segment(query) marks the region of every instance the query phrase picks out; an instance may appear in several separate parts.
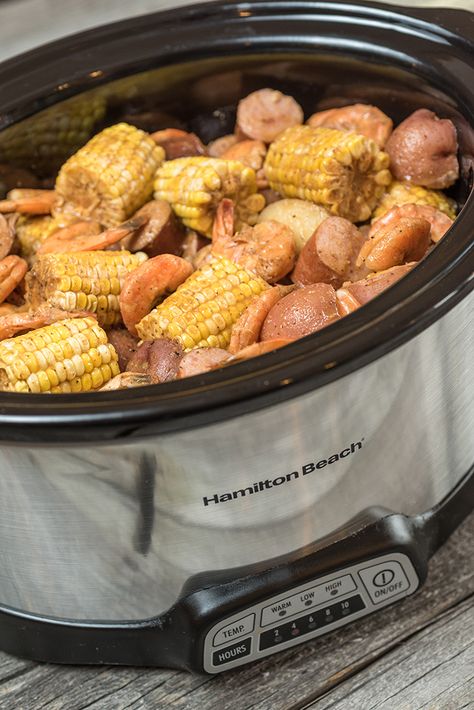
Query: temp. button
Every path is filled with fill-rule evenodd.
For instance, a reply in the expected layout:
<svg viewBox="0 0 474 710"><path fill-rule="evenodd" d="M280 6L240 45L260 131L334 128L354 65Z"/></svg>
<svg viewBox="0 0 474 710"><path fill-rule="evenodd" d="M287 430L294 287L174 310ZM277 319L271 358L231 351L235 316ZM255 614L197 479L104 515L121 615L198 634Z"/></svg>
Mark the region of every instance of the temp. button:
<svg viewBox="0 0 474 710"><path fill-rule="evenodd" d="M253 631L255 622L255 614L252 613L220 629L215 635L213 641L213 646L216 647L234 640L250 633Z"/></svg>
<svg viewBox="0 0 474 710"><path fill-rule="evenodd" d="M391 560L372 565L358 571L358 573L362 580L373 603L378 604L386 600L396 596L406 591L410 588L410 584L401 564L397 561Z"/></svg>

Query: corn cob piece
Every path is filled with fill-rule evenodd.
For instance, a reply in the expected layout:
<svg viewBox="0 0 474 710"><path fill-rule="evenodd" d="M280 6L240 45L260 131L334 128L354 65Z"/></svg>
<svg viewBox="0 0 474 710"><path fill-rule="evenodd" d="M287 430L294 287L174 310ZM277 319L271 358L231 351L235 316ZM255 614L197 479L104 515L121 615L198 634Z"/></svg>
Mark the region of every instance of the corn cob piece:
<svg viewBox="0 0 474 710"><path fill-rule="evenodd" d="M211 347L228 348L232 327L253 298L269 287L264 280L225 257L213 257L210 262L195 272L169 296L138 323L137 328L140 339L151 340L161 337L166 337L178 340L186 351L198 347Z"/></svg>
<svg viewBox="0 0 474 710"><path fill-rule="evenodd" d="M444 213L453 220L456 217L455 202L440 191L432 190L406 182L393 181L389 186L375 210L373 214L373 220L380 218L393 207L409 203L434 207Z"/></svg>
<svg viewBox="0 0 474 710"><path fill-rule="evenodd" d="M174 211L183 221L186 226L207 236L211 236L212 226L218 204L224 198L230 198L235 202L236 226L237 230L244 224L255 225L258 213L265 207L265 198L257 192L256 172L238 161L203 157L186 157L168 161L158 170L155 181L155 198L164 200L171 204Z"/></svg>
<svg viewBox="0 0 474 710"><path fill-rule="evenodd" d="M119 298L122 283L127 273L148 259L146 254L139 252L132 254L126 251L92 251L94 252L55 253L38 256L33 267L26 278L26 302L34 309L44 302L66 311L84 310L96 314L99 324L105 327L115 325L121 321Z"/></svg>
<svg viewBox="0 0 474 710"><path fill-rule="evenodd" d="M0 342L0 390L17 392L48 393L82 392L98 389L119 373L118 356L113 346L108 342L106 334L93 317L67 319L13 338Z"/></svg>
<svg viewBox="0 0 474 710"><path fill-rule="evenodd" d="M367 220L391 179L389 169L389 156L379 148L375 142L359 134L325 128L316 128L306 125L288 128L270 145L264 165L264 170L272 189L287 197L304 199L326 207L333 214L358 222Z"/></svg>
<svg viewBox="0 0 474 710"><path fill-rule="evenodd" d="M104 98L90 92L86 95L74 97L47 109L5 129L0 134L0 162L30 170L40 177L52 177L68 157L79 149L90 137L94 131L94 126L105 116L106 104Z"/></svg>
<svg viewBox="0 0 474 710"><path fill-rule="evenodd" d="M62 166L56 181L56 190L59 199L54 213L69 213L79 217L93 219L107 227L116 226L127 219L151 197L153 189L153 179L156 171L164 159L165 155L163 148L155 144L148 134L139 129L124 123L119 123L108 128L97 134Z"/></svg>

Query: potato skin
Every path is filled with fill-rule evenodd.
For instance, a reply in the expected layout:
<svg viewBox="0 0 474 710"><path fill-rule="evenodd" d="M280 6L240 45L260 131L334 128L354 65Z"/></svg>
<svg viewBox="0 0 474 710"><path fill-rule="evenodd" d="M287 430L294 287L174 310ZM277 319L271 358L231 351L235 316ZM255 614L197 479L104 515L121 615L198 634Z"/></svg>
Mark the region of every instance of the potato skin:
<svg viewBox="0 0 474 710"><path fill-rule="evenodd" d="M387 142L385 150L389 154L391 162L391 171L395 179L401 181L407 180L424 187L432 189L443 189L452 185L459 178L459 165L457 157L458 146L456 130L454 124L448 119L441 119L434 113L426 109L419 109L412 114L395 129Z"/></svg>
<svg viewBox="0 0 474 710"><path fill-rule="evenodd" d="M294 291L276 303L270 311L262 326L261 337L262 341L278 339L298 339L323 328L339 318L335 289L330 284L318 283Z"/></svg>
<svg viewBox="0 0 474 710"><path fill-rule="evenodd" d="M148 374L153 384L169 381L175 379L183 353L181 345L176 341L165 338L160 338L153 341L144 341L138 348L128 363L127 369L131 372Z"/></svg>

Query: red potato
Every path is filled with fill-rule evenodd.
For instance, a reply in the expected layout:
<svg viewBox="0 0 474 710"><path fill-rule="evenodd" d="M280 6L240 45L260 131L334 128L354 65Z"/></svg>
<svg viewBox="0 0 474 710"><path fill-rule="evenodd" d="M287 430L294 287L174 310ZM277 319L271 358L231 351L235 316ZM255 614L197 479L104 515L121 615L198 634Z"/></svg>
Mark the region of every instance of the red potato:
<svg viewBox="0 0 474 710"><path fill-rule="evenodd" d="M261 340L287 339L291 340L303 337L325 327L339 318L335 290L330 284L318 283L294 291L276 303L270 311L264 322L261 333Z"/></svg>
<svg viewBox="0 0 474 710"><path fill-rule="evenodd" d="M138 348L138 339L132 335L129 331L124 328L115 328L108 331L108 340L114 347L118 356L119 369L122 371L126 370L128 363Z"/></svg>
<svg viewBox="0 0 474 710"><path fill-rule="evenodd" d="M293 97L280 93L282 92L266 88L253 92L239 102L237 110L237 133L241 138L246 137L266 143L270 143L284 130L289 127L302 124L304 119L303 110Z"/></svg>
<svg viewBox="0 0 474 710"><path fill-rule="evenodd" d="M181 345L176 341L165 338L161 338L156 340L143 342L132 357L127 366L127 371L135 373L143 373L148 374L152 383L160 383L169 381L175 379L183 353Z"/></svg>
<svg viewBox="0 0 474 710"><path fill-rule="evenodd" d="M213 347L205 347L201 348L196 348L184 354L180 361L177 376L179 378L188 377L204 373L223 366L232 356L225 350Z"/></svg>
<svg viewBox="0 0 474 710"><path fill-rule="evenodd" d="M232 329L231 337L228 349L229 353L235 354L258 341L263 324L272 307L283 297L294 290L295 286L287 286L277 285L265 291L261 294L254 298L235 323Z"/></svg>
<svg viewBox="0 0 474 710"><path fill-rule="evenodd" d="M395 129L387 143L386 150L390 157L391 163L391 171L396 180L402 181L407 180L419 185L432 189L443 189L452 185L459 178L459 166L457 156L458 146L456 129L453 123L448 119L441 119L434 113L426 109L419 109L412 114Z"/></svg>

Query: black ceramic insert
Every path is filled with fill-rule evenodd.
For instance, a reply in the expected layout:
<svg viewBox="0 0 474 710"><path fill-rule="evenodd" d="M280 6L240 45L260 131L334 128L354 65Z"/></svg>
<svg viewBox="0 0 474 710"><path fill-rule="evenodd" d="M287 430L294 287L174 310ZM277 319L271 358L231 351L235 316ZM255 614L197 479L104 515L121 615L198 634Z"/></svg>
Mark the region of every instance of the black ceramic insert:
<svg viewBox="0 0 474 710"><path fill-rule="evenodd" d="M265 356L201 376L157 386L122 391L48 397L0 393L0 439L11 441L86 441L143 436L196 426L251 411L298 395L340 377L383 355L418 333L460 301L472 290L474 201L472 196L474 137L470 116L474 115L474 15L463 11L389 7L376 4L302 1L294 2L207 3L137 18L96 29L39 48L1 64L2 110L0 114L0 162L35 166L44 179L55 177L41 162L46 140L44 124L66 114L77 101L88 116L101 101L104 107L93 122L84 121L82 137L120 119L151 130L170 125L192 128L209 140L232 129L236 103L245 93L268 85L293 94L309 112L358 100L377 104L398 122L417 107L428 107L454 120L459 131L462 180L454 195L463 209L452 231L411 274L362 309L321 331ZM13 139L19 120L28 130L28 154L20 154ZM74 147L66 140L59 164Z"/></svg>

